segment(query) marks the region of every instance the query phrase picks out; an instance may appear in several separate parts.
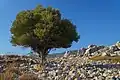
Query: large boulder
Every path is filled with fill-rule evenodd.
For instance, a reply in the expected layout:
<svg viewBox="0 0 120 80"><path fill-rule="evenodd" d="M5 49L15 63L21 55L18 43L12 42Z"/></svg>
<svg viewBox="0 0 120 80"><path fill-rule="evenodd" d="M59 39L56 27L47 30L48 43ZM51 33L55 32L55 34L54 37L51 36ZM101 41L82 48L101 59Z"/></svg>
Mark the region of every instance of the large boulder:
<svg viewBox="0 0 120 80"><path fill-rule="evenodd" d="M91 44L93 45L88 45L88 50L90 48L97 47L97 45Z"/></svg>
<svg viewBox="0 0 120 80"><path fill-rule="evenodd" d="M118 41L115 45L120 49L120 41Z"/></svg>
<svg viewBox="0 0 120 80"><path fill-rule="evenodd" d="M108 54L104 52L100 54L102 55L100 56L106 56Z"/></svg>
<svg viewBox="0 0 120 80"><path fill-rule="evenodd" d="M118 56L120 56L120 51L115 51L114 53Z"/></svg>
<svg viewBox="0 0 120 80"><path fill-rule="evenodd" d="M118 46L114 45L113 45L109 47L110 50L114 52L115 51L119 51L119 50Z"/></svg>
<svg viewBox="0 0 120 80"><path fill-rule="evenodd" d="M97 50L103 49L106 47L103 45L101 45L97 47L99 49Z"/></svg>
<svg viewBox="0 0 120 80"><path fill-rule="evenodd" d="M80 50L78 50L77 55L83 56L85 52L87 49L85 48L80 48Z"/></svg>
<svg viewBox="0 0 120 80"><path fill-rule="evenodd" d="M93 56L91 54L97 51L98 51L98 47L95 45L89 45L87 50L85 51L85 55L89 56Z"/></svg>
<svg viewBox="0 0 120 80"><path fill-rule="evenodd" d="M68 52L67 50L64 55L65 58L69 56L70 54L69 50Z"/></svg>

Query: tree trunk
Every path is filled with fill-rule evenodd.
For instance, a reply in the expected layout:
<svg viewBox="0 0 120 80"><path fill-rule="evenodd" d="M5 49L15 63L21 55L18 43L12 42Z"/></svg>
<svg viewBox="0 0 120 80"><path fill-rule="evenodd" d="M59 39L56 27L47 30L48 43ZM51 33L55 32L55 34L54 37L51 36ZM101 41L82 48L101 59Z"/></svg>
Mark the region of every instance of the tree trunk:
<svg viewBox="0 0 120 80"><path fill-rule="evenodd" d="M45 53L41 53L41 62L43 66L45 61L46 60L45 57L46 57Z"/></svg>
<svg viewBox="0 0 120 80"><path fill-rule="evenodd" d="M42 56L44 56L42 52L41 57L41 61L43 66L44 64L44 57Z"/></svg>
<svg viewBox="0 0 120 80"><path fill-rule="evenodd" d="M42 51L37 52L39 53L39 57L41 58L41 63L43 66L46 60L47 52L47 51L44 50Z"/></svg>

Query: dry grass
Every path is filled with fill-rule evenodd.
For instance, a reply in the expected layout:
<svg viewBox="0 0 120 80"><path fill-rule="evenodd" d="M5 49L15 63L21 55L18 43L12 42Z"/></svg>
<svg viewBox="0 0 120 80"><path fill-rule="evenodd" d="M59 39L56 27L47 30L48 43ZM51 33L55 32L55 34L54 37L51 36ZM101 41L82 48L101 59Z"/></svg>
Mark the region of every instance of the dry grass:
<svg viewBox="0 0 120 80"><path fill-rule="evenodd" d="M22 80L38 80L38 79L37 75L31 74L24 74L20 76L19 79Z"/></svg>
<svg viewBox="0 0 120 80"><path fill-rule="evenodd" d="M0 74L0 80L14 80L15 74L17 73L13 72L15 70L10 69L12 70L5 71L5 72Z"/></svg>
<svg viewBox="0 0 120 80"><path fill-rule="evenodd" d="M110 60L114 62L120 62L120 56L111 57L109 56L94 56L89 59L91 60L96 60L94 61L103 60Z"/></svg>
<svg viewBox="0 0 120 80"><path fill-rule="evenodd" d="M14 80L15 79L14 74L14 73L7 71L9 72L3 73L1 73L0 76L0 80ZM23 74L17 78L20 80L38 80L38 79L37 75L31 74Z"/></svg>
<svg viewBox="0 0 120 80"><path fill-rule="evenodd" d="M7 66L6 70L2 73L0 73L0 80L15 80L16 77L17 79L20 80L38 80L38 79L37 75L31 74L28 73L28 74L24 72L25 71L18 69L20 68L15 67L19 64L15 63L10 63L5 65L7 65ZM39 68L41 68L41 67L36 66ZM38 69L40 70L42 69ZM22 73L22 71L23 71L23 72ZM16 75L17 75L18 76L16 76Z"/></svg>
<svg viewBox="0 0 120 80"><path fill-rule="evenodd" d="M14 80L16 74L20 75L21 74L19 70L20 69L18 69L14 67L16 65L14 64L8 64L7 68L6 69L3 73L0 73L0 80Z"/></svg>

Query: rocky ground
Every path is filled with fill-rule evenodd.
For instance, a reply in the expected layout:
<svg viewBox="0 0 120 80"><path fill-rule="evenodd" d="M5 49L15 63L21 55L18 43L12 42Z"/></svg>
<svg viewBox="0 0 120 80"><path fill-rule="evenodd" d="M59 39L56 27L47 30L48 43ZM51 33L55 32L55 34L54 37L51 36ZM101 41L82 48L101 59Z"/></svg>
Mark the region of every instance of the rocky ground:
<svg viewBox="0 0 120 80"><path fill-rule="evenodd" d="M28 62L22 62L18 64L13 66L13 65L9 68L14 70L10 70L13 71L14 75L17 75L13 77L16 78L20 78L18 79L17 80L21 79L19 80L27 80L29 79L25 79L23 78L29 75L29 76L29 77L33 77L34 76L36 80L112 80L112 78L120 78L120 63L109 64L109 61L105 60L101 61L92 61L87 58L88 57L83 57L72 55L68 56L70 57L65 58L63 57L50 59L46 64L43 71L41 70L43 69L40 65L35 62L37 61L32 61L36 63L31 63L30 59ZM4 64L2 65L1 66L1 70L2 68L1 72L2 73L4 73L4 71L2 71L3 70L7 70L7 66ZM16 68L19 71L15 71ZM9 76L10 75L6 75L5 77ZM31 78L30 80L35 80ZM5 68L3 69L2 69L3 66ZM30 76L31 74L33 76ZM28 75L24 75L27 74L28 74ZM5 79L0 79L3 80Z"/></svg>
<svg viewBox="0 0 120 80"><path fill-rule="evenodd" d="M84 49L86 51L78 51L78 53L73 55L69 54L67 54L62 57L49 58L48 57L47 62L44 67L39 64L39 59L25 56L13 56L15 57L1 56L0 59L0 80L120 80L120 65L119 58L120 50L118 45L113 45L108 47L102 46L90 45L92 46L88 46L88 48ZM94 61L96 60L91 60L91 57L97 56L104 56L105 60L101 59L101 60ZM114 62L112 62L112 58L111 59L107 59L107 57L114 57ZM84 52L83 55L81 52ZM118 58L116 61L116 57ZM82 56L80 55L82 54Z"/></svg>

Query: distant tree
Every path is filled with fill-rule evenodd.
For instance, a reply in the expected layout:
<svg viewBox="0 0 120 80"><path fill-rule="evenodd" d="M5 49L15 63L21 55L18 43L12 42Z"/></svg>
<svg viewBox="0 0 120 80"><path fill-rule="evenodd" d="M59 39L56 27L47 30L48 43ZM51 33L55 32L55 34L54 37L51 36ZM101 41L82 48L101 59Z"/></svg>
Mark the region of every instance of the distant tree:
<svg viewBox="0 0 120 80"><path fill-rule="evenodd" d="M51 7L48 7L46 8L40 5L38 5L35 9L22 11L17 14L16 18L12 24L12 26L10 30L12 35L11 36L11 41L10 41L13 45L14 46L22 46L26 48L26 47L30 47L33 51L38 53L42 60L42 64L45 59L45 58L51 49L60 48L66 48L71 47L73 41L77 42L78 41L80 37L78 33L76 31L76 27L70 20L63 18L61 18L61 15L60 11Z"/></svg>

